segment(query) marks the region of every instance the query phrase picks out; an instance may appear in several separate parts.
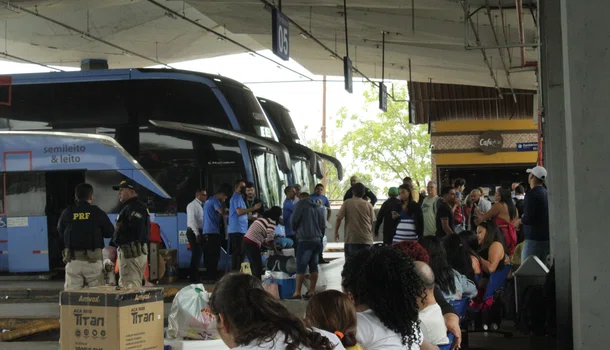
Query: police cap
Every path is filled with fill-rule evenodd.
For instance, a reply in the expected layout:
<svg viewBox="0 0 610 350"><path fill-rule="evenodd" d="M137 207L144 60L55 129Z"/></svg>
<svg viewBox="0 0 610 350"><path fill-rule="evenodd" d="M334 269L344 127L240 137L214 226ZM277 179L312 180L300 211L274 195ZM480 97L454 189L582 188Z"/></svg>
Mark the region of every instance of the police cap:
<svg viewBox="0 0 610 350"><path fill-rule="evenodd" d="M119 185L115 186L113 186L113 190L117 191L123 188L133 189L134 191L137 190L137 183L130 179L126 179L126 180L121 181Z"/></svg>

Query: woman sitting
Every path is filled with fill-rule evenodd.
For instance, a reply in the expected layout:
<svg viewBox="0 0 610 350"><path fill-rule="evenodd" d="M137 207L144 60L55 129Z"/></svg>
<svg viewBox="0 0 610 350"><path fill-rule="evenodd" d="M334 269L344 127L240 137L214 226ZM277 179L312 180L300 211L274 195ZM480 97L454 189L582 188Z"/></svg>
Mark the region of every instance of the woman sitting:
<svg viewBox="0 0 610 350"><path fill-rule="evenodd" d="M375 245L369 249L357 252L352 259L347 259L342 272L342 287L354 302L357 312L357 330L356 337L360 345L367 350L399 350L408 349L413 350L438 348L424 340L418 324L419 311L418 298L423 293L423 285L415 270L413 260L405 254L395 248L383 245Z"/></svg>
<svg viewBox="0 0 610 350"><path fill-rule="evenodd" d="M486 221L493 220L497 226L501 229L504 235L504 241L506 249L506 253L511 256L513 255L517 242L517 235L514 223L518 218L518 213L517 211L509 190L503 189L499 189L496 193L495 197L496 201L488 212L484 213L477 209L476 208L477 223Z"/></svg>
<svg viewBox="0 0 610 350"><path fill-rule="evenodd" d="M486 221L478 224L477 229L477 235L480 248L478 253L480 257L480 261L482 272L478 285L479 292L473 306L481 308L486 307L491 305L492 300L483 300L490 274L498 270L502 270L509 262L504 243L504 235L493 221Z"/></svg>
<svg viewBox="0 0 610 350"><path fill-rule="evenodd" d="M316 294L310 299L306 309L305 320L307 325L336 334L340 339L346 350L362 350L362 348L357 342L356 336L357 328L357 314L352 300L344 293L334 290L327 290Z"/></svg>
<svg viewBox="0 0 610 350"><path fill-rule="evenodd" d="M455 270L449 265L444 247L439 238L435 236L428 236L421 239L420 243L427 251L430 257L430 266L434 273L436 283L442 292L445 299L449 301L459 300L463 298L474 298L477 294L477 289L475 284L464 275Z"/></svg>
<svg viewBox="0 0 610 350"><path fill-rule="evenodd" d="M493 221L485 221L478 224L477 229L477 237L480 248L478 254L480 258L481 267L483 276L488 276L497 270L502 270L508 261L506 254L504 239L504 234Z"/></svg>
<svg viewBox="0 0 610 350"><path fill-rule="evenodd" d="M480 266L477 258L472 256L470 250L459 235L448 235L443 240L443 245L447 254L447 259L448 263L452 268L472 281L476 281L477 277L480 273ZM469 231L461 231L465 233ZM478 270L475 273L475 268Z"/></svg>
<svg viewBox="0 0 610 350"><path fill-rule="evenodd" d="M480 276L481 272L481 268L478 254L477 253L479 249L478 239L476 231L476 226L474 231L469 230L461 232L459 236L462 240L466 249L467 249L470 256L472 266L475 276L475 281Z"/></svg>
<svg viewBox="0 0 610 350"><path fill-rule="evenodd" d="M344 348L337 336L322 330L310 329L305 326L304 322L287 310L283 304L263 289L261 280L246 274L227 274L215 286L210 299L210 307L216 318L219 334L224 343L231 349L251 350L258 349L315 350L340 350Z"/></svg>
<svg viewBox="0 0 610 350"><path fill-rule="evenodd" d="M420 205L413 200L411 186L402 184L404 185L399 186L399 196L401 200L400 213L392 213L392 217L395 221L396 227L396 232L393 239L393 244L403 241L415 241L423 235L423 213Z"/></svg>

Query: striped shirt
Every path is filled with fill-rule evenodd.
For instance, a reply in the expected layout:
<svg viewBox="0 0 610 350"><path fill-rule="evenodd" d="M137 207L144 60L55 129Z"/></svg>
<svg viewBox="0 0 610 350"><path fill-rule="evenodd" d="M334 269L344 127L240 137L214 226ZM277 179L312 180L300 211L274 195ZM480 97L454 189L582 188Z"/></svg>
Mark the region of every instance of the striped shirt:
<svg viewBox="0 0 610 350"><path fill-rule="evenodd" d="M400 221L397 227L395 235L393 239L393 244L403 241L418 241L418 235L416 231L415 223L415 219L411 216L407 217L405 211L402 211Z"/></svg>
<svg viewBox="0 0 610 350"><path fill-rule="evenodd" d="M253 222L245 235L245 239L255 244L260 248L262 244L268 237L273 238L276 226L276 222L270 219L266 218L259 218Z"/></svg>

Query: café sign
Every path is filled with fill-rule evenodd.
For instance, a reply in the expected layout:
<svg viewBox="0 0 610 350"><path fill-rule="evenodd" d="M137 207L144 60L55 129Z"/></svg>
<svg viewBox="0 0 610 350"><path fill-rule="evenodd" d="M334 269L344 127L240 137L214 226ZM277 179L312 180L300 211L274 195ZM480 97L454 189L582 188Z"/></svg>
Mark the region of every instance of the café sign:
<svg viewBox="0 0 610 350"><path fill-rule="evenodd" d="M503 138L501 133L493 130L483 132L478 139L478 146L484 153L488 154L492 154L496 153L502 149L503 145Z"/></svg>

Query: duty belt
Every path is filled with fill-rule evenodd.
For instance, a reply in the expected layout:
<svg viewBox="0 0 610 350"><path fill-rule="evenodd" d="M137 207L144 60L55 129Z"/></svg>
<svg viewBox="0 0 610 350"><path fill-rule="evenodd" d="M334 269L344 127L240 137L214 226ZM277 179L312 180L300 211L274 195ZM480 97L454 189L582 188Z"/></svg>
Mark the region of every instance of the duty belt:
<svg viewBox="0 0 610 350"><path fill-rule="evenodd" d="M83 261L90 262L97 262L103 260L102 249L86 250L73 250L66 248L63 253L63 259L66 264L73 260Z"/></svg>
<svg viewBox="0 0 610 350"><path fill-rule="evenodd" d="M123 255L127 259L132 258L136 258L142 255L148 255L148 245L137 241L135 241L130 243L119 246L119 248Z"/></svg>

